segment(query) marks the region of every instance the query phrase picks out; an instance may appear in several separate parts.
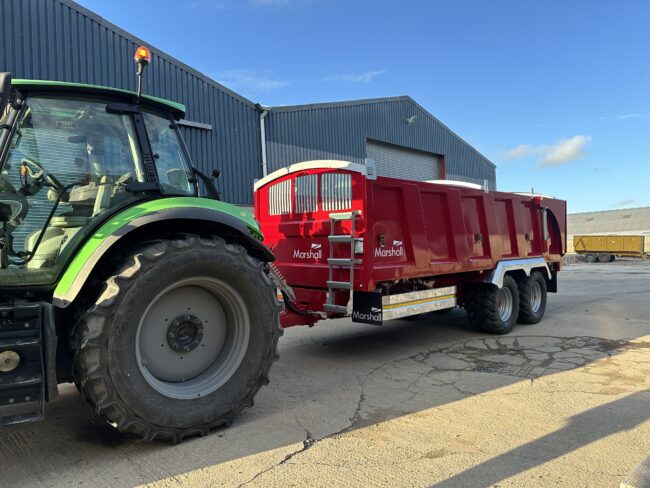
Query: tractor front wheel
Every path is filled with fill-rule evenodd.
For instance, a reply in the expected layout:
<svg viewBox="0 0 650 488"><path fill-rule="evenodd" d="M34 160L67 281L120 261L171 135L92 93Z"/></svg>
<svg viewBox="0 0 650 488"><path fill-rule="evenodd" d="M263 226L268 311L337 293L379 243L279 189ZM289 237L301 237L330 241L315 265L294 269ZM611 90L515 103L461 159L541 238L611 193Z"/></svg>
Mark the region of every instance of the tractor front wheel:
<svg viewBox="0 0 650 488"><path fill-rule="evenodd" d="M122 270L107 280L105 291L77 324L75 370L84 397L103 418L124 432L131 432L147 440L162 439L177 442L189 435L205 435L213 428L231 423L234 416L242 409L253 404L253 398L262 385L268 383L268 372L277 355L277 343L282 331L278 320L279 308L273 283L264 272L261 263L250 256L243 247L229 243L220 238L203 239L189 235L179 239L151 242L125 260Z"/></svg>

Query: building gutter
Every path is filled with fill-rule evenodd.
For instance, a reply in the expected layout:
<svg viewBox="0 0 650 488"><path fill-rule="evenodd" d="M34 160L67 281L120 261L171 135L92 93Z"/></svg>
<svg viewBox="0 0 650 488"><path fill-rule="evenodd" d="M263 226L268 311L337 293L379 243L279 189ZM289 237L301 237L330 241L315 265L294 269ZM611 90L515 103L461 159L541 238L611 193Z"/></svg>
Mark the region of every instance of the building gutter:
<svg viewBox="0 0 650 488"><path fill-rule="evenodd" d="M262 178L266 177L268 174L267 153L266 144L266 133L265 120L267 116L270 111L270 108L259 106L257 107L261 111L260 118L260 134L261 142L262 164Z"/></svg>

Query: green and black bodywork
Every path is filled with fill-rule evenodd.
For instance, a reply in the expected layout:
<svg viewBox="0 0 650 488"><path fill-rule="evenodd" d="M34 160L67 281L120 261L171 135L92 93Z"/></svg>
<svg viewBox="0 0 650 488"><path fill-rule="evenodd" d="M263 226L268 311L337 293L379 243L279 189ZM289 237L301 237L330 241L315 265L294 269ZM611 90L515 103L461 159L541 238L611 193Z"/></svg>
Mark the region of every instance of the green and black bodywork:
<svg viewBox="0 0 650 488"><path fill-rule="evenodd" d="M117 89L62 82L12 80L7 73L0 74L0 261L0 425L42 419L45 403L57 397L57 383L73 381L96 411L119 429L148 439L161 438L177 441L188 435L207 433L213 427L230 423L237 411L252 404L252 398L266 380L281 332L278 321L279 306L268 264L274 257L263 245L259 225L247 210L221 201L211 179L194 169L177 124L186 111L181 104ZM200 183L204 184L206 196L200 196Z"/></svg>

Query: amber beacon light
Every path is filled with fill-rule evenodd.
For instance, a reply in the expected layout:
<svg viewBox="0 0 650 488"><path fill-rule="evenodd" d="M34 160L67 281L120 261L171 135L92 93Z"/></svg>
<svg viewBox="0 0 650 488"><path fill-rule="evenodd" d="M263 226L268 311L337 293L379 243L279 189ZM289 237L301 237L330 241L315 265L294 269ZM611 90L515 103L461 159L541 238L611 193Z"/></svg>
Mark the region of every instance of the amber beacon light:
<svg viewBox="0 0 650 488"><path fill-rule="evenodd" d="M136 50L134 56L134 60L137 65L137 96L139 99L141 95L142 81L142 76L144 69L149 63L151 60L151 55L150 51L147 47L143 46L139 46Z"/></svg>

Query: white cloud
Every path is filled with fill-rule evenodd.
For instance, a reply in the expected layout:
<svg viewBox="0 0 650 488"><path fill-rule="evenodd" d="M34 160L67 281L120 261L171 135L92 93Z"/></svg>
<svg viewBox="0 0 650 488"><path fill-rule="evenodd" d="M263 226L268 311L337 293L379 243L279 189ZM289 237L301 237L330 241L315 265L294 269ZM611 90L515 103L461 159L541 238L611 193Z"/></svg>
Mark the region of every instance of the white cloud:
<svg viewBox="0 0 650 488"><path fill-rule="evenodd" d="M592 140L591 136L585 135L577 135L570 138L563 138L554 144L550 145L536 145L522 144L505 152L505 159L510 160L523 158L533 156L540 156L540 164L545 167L562 165L585 157L586 153L585 148Z"/></svg>
<svg viewBox="0 0 650 488"><path fill-rule="evenodd" d="M369 71L359 74L351 74L333 75L322 78L323 81L345 82L356 83L368 83L377 77L385 73L385 70L380 70L378 71Z"/></svg>
<svg viewBox="0 0 650 488"><path fill-rule="evenodd" d="M584 135L577 135L568 139L562 139L552 146L550 146L548 151L541 160L541 164L544 166L554 166L559 165L584 158L586 156L585 147L587 145L591 142L591 137Z"/></svg>
<svg viewBox="0 0 650 488"><path fill-rule="evenodd" d="M246 69L234 69L221 72L217 74L216 79L222 84L231 88L244 89L249 89L257 91L265 91L277 89L284 87L291 83L290 81L271 78L268 74L260 70Z"/></svg>
<svg viewBox="0 0 650 488"><path fill-rule="evenodd" d="M531 145L525 144L521 144L512 149L508 150L505 154L505 158L509 160L527 157L532 155L539 154L539 147L535 147Z"/></svg>
<svg viewBox="0 0 650 488"><path fill-rule="evenodd" d="M646 114L638 113L630 113L626 114L623 114L614 116L618 119L624 120L625 119L640 118L644 118Z"/></svg>

